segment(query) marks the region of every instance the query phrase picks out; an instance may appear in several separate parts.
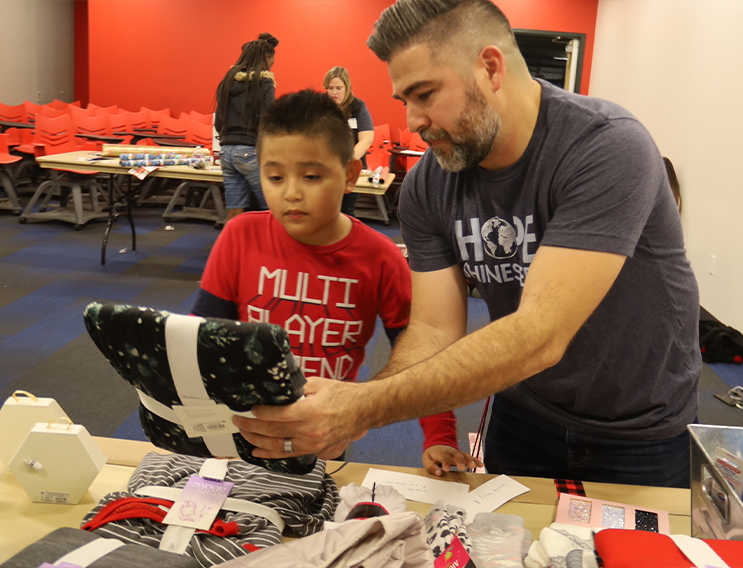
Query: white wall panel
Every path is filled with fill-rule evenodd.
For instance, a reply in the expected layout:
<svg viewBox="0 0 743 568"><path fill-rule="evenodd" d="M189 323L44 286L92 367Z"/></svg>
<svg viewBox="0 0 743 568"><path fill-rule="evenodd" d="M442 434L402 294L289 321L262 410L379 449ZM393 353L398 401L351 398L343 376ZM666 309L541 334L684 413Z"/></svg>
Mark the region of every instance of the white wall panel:
<svg viewBox="0 0 743 568"><path fill-rule="evenodd" d="M74 89L74 0L0 0L0 21L2 25L0 31L0 102L11 105L21 104L25 99L46 104L56 98L72 101Z"/></svg>
<svg viewBox="0 0 743 568"><path fill-rule="evenodd" d="M743 161L743 67L740 60L743 53L743 2L724 0L599 0L590 89L590 95L615 101L634 113L650 131L663 154L669 157L676 167L684 201L682 217L688 254L700 286L702 306L728 325L743 331L743 173L740 165ZM709 273L712 254L717 258L714 276Z"/></svg>

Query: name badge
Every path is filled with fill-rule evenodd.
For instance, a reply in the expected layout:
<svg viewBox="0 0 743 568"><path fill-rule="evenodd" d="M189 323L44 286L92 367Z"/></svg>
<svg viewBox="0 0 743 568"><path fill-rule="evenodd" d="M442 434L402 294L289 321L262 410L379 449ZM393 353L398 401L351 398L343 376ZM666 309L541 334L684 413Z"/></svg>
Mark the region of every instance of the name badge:
<svg viewBox="0 0 743 568"><path fill-rule="evenodd" d="M358 128L357 123L357 119L355 118L349 118L348 121L348 123L351 129L356 129Z"/></svg>

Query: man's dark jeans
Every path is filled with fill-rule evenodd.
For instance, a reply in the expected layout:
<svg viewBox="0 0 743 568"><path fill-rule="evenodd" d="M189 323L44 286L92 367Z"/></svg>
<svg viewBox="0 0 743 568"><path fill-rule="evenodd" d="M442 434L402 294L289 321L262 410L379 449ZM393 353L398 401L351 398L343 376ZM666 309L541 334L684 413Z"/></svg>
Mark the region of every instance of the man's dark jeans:
<svg viewBox="0 0 743 568"><path fill-rule="evenodd" d="M659 440L627 440L589 435L564 428L537 416L515 405L500 395L495 395L493 402L490 423L485 441L484 460L489 473L627 484L676 487L690 487L690 437L687 431L674 438Z"/></svg>

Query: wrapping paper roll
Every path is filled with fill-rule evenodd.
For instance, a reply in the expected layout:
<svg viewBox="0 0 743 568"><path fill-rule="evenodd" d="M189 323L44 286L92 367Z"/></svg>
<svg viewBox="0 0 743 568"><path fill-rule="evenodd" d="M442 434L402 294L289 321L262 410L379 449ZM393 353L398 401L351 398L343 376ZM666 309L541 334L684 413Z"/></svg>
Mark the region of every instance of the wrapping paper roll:
<svg viewBox="0 0 743 568"><path fill-rule="evenodd" d="M177 154L190 157L198 152L203 156L210 156L210 149L203 147L172 147L150 146L125 145L111 144L104 144L102 148L102 156L111 157L118 157L122 154L154 154L158 155L167 154Z"/></svg>
<svg viewBox="0 0 743 568"><path fill-rule="evenodd" d="M206 165L206 160L199 158L179 158L177 159L169 158L151 157L153 158L139 159L120 159L121 166L126 167L151 166L178 166L182 165L197 168L204 168Z"/></svg>

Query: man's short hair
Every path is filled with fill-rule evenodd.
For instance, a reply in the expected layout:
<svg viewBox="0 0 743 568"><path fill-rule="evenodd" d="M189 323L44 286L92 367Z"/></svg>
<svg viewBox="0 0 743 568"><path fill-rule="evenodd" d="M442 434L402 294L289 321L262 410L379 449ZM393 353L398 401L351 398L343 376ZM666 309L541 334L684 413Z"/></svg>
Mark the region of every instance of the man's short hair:
<svg viewBox="0 0 743 568"><path fill-rule="evenodd" d="M344 165L348 164L353 157L354 141L351 129L339 106L326 94L307 89L297 92L283 95L270 105L261 118L258 134L257 150L260 154L262 138L266 136L300 135L313 138L324 138L332 152L337 155Z"/></svg>
<svg viewBox="0 0 743 568"><path fill-rule="evenodd" d="M519 49L507 18L499 8L489 0L400 0L383 11L367 41L368 46L381 61L388 62L398 52L414 44L423 43L429 47L434 55L453 52L474 58L484 46L493 44L500 48L506 55Z"/></svg>

